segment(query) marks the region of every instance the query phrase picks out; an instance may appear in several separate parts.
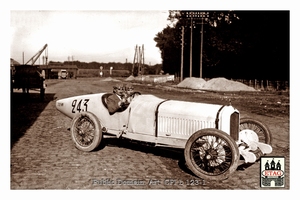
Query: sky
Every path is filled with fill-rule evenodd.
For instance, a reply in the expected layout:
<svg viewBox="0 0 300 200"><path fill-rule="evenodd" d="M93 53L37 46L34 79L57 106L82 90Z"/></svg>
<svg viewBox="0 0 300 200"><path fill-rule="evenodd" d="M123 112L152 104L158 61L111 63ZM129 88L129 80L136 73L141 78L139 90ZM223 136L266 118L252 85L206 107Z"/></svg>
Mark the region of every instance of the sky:
<svg viewBox="0 0 300 200"><path fill-rule="evenodd" d="M133 62L136 46L140 47L144 46L144 55L145 63L152 65L161 63L161 56L159 48L157 48L154 39L157 33L162 31L170 22L167 20L168 16L168 10L103 10L93 11L87 10L83 11L71 10L41 10L12 10L10 13L10 20L11 42L10 54L12 58L22 64L24 59L25 63L38 52L47 44L48 61L59 61L76 60L84 62L120 62L125 63L127 58L127 62ZM45 50L35 64L43 64L42 56L47 55Z"/></svg>

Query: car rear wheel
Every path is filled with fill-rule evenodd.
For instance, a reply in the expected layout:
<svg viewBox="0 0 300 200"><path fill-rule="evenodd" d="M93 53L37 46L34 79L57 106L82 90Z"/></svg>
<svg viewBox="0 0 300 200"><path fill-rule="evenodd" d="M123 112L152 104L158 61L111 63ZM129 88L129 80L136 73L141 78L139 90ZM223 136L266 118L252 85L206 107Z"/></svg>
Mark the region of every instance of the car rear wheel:
<svg viewBox="0 0 300 200"><path fill-rule="evenodd" d="M237 169L238 163L240 155L235 141L226 133L220 130L216 129L203 129L194 133L188 140L185 147L184 154L187 166L195 175L203 179L208 180L224 180Z"/></svg>
<svg viewBox="0 0 300 200"><path fill-rule="evenodd" d="M240 123L240 133L244 132L249 130L255 132L258 138L258 141L261 142L272 145L271 144L272 140L271 134L267 126L265 125L261 122L257 120L249 118L241 118Z"/></svg>
<svg viewBox="0 0 300 200"><path fill-rule="evenodd" d="M71 125L71 133L72 139L75 144L75 146L79 149L83 151L91 151L98 147L102 139L102 131L101 126L99 121L95 115L89 112L83 112L85 113L80 113L73 118Z"/></svg>

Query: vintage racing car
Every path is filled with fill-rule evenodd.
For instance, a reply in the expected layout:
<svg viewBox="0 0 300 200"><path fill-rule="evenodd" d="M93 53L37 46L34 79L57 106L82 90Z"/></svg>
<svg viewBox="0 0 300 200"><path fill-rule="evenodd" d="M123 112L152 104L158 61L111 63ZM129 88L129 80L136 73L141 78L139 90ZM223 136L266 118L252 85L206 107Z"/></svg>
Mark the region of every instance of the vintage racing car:
<svg viewBox="0 0 300 200"><path fill-rule="evenodd" d="M271 141L271 135L269 129L259 121L251 119L240 119L240 112L231 105L220 105L164 99L148 94L135 93L133 100L125 110L110 115L107 108L106 99L112 93L98 93L78 96L61 99L56 101L56 108L61 112L72 119L70 130L73 142L77 148L83 151L91 151L95 149L106 135L118 138L125 138L152 143L156 146L160 146L184 149L184 155L187 167L197 176L203 179L210 180L220 180L228 178L237 168L240 163L254 163L263 155L268 154L272 152Z"/></svg>

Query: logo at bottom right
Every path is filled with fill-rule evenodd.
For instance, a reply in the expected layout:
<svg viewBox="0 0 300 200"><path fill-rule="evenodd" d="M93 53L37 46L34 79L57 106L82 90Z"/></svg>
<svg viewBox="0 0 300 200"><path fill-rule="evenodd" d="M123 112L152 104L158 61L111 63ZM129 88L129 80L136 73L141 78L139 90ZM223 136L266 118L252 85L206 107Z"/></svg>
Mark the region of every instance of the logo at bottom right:
<svg viewBox="0 0 300 200"><path fill-rule="evenodd" d="M285 167L285 158L279 156L271 157L267 156L269 157L261 157L260 164L260 169L261 175L260 173L261 181L261 187L284 187L285 183L285 171L284 173Z"/></svg>

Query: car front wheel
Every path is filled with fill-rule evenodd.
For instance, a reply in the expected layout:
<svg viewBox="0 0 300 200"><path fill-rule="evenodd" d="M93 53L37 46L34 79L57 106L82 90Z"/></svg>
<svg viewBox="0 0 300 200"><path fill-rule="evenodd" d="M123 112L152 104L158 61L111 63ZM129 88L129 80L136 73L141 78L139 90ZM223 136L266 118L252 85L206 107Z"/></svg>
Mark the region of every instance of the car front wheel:
<svg viewBox="0 0 300 200"><path fill-rule="evenodd" d="M222 131L217 129L213 129L209 128L200 130L194 133L188 140L185 147L184 154L187 166L195 175L203 179L208 180L224 180L237 169L238 163L240 155L235 141L226 133Z"/></svg>
<svg viewBox="0 0 300 200"><path fill-rule="evenodd" d="M102 131L100 123L96 116L94 114L87 112L83 112L85 113L80 113L73 118L71 125L71 133L72 139L75 144L75 146L79 149L83 151L91 151L98 147L102 139Z"/></svg>

